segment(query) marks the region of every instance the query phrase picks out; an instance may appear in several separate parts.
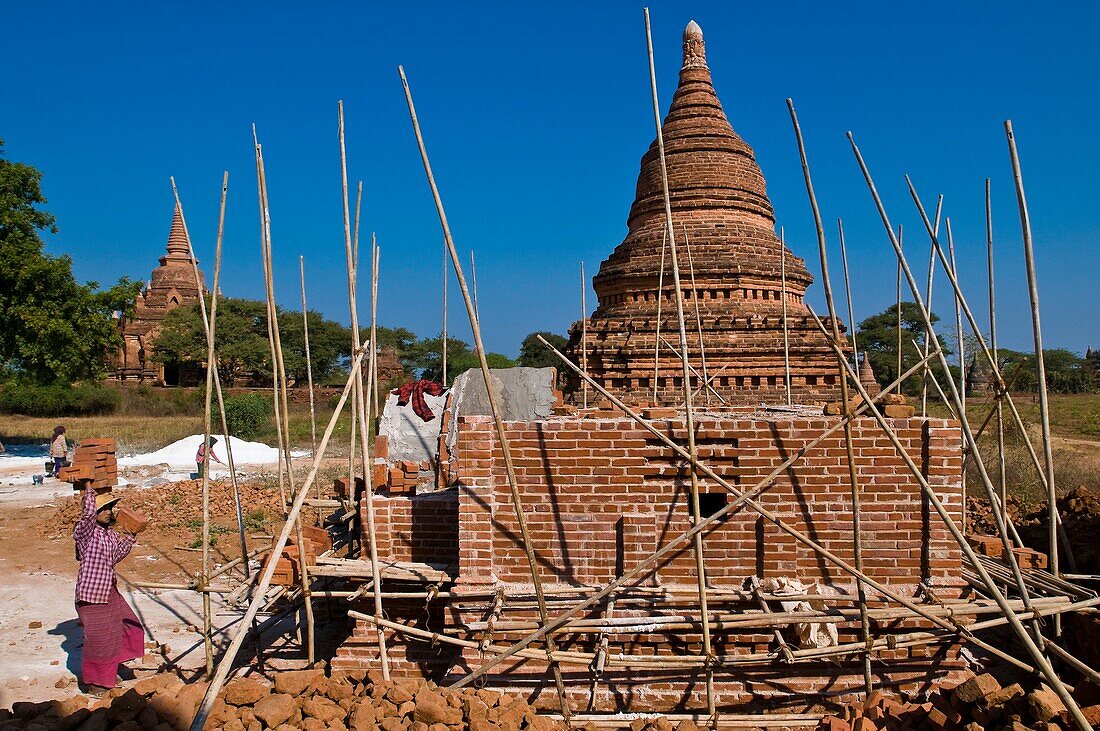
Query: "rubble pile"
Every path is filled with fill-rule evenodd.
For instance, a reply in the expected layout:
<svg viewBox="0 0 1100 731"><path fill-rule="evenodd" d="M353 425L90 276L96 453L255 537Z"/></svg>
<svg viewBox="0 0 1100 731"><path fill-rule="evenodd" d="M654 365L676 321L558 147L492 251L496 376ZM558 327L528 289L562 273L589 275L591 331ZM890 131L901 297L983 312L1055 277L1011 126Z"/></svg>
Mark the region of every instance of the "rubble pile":
<svg viewBox="0 0 1100 731"><path fill-rule="evenodd" d="M954 687L940 686L922 702L915 701L907 702L874 690L864 702L847 706L838 714L825 717L818 728L824 731L875 731L879 729L915 729L933 731L1027 731L1031 729L1046 731L1075 728L1064 704L1048 686L1041 684L1028 691L1019 681L1003 685L992 675L987 673L973 676ZM1086 717L1095 728L1100 722L1100 687L1086 680L1075 687L1073 695Z"/></svg>
<svg viewBox="0 0 1100 731"><path fill-rule="evenodd" d="M115 494L122 499L124 505L137 512L154 517L154 522L163 525L185 525L190 521L202 519L202 485L200 480L183 480L156 486L152 488L116 489ZM281 499L277 490L255 481L239 482L241 504L245 513L262 510L267 519L281 519L282 513ZM71 534L73 527L80 517L82 509L80 493L60 502L60 509L43 522L47 535L59 536ZM235 507L230 480L226 479L209 481L211 515L230 520L235 527Z"/></svg>
<svg viewBox="0 0 1100 731"><path fill-rule="evenodd" d="M1065 527L1076 562L1077 573L1091 574L1100 573L1100 544L1094 538L1100 530L1100 496L1082 485L1066 493L1057 499L1057 506ZM1024 503L1015 496L1009 495L1007 499L1007 509L1009 517L1027 546L1040 551L1046 551L1049 538L1047 526L1048 514L1046 502L1031 504ZM971 532L984 535L997 535L996 524L988 499L972 497L967 500L968 527Z"/></svg>
<svg viewBox="0 0 1100 731"><path fill-rule="evenodd" d="M277 672L270 683L252 676L232 679L224 686L207 720L206 728L230 731L261 731L265 729L319 731L466 731L556 731L565 725L538 715L523 699L492 690L467 688L454 692L418 678L383 681L379 670L363 674L336 670L330 678L320 669ZM74 696L63 701L16 702L12 711L0 711L0 729L116 729L120 731L167 731L188 729L208 686L206 682L186 683L174 674L162 673L127 683L90 704L86 696Z"/></svg>

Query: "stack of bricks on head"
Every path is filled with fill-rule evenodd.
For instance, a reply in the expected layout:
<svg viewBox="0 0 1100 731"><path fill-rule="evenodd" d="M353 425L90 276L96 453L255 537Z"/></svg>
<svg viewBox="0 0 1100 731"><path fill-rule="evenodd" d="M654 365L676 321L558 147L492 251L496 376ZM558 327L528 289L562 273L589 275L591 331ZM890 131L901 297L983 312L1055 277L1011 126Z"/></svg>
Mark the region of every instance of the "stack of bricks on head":
<svg viewBox="0 0 1100 731"><path fill-rule="evenodd" d="M1050 688L1032 678L1003 684L993 674L985 673L973 676L957 685L940 685L922 702L906 702L878 691L872 692L865 701L848 705L835 715L825 717L818 728L827 731L874 731L878 729L914 729L933 731L981 731L985 730L1026 731L1031 728L1052 731L1076 728L1069 716L1066 706ZM1085 680L1074 687L1073 697L1094 728L1100 725L1100 687L1089 680Z"/></svg>
<svg viewBox="0 0 1100 731"><path fill-rule="evenodd" d="M61 469L58 476L60 480L72 483L75 489L82 490L90 486L98 493L111 491L112 487L118 484L118 471L116 457L116 445L114 439L84 439L75 447L73 463L69 466Z"/></svg>
<svg viewBox="0 0 1100 731"><path fill-rule="evenodd" d="M60 480L72 483L74 490L82 491L90 486L96 493L110 493L118 483L118 471L116 457L116 443L114 439L105 438L83 440L74 448L74 457L72 465L61 469L58 476ZM145 516L122 507L117 509L116 516L119 527L133 533L137 533L148 527L149 519Z"/></svg>

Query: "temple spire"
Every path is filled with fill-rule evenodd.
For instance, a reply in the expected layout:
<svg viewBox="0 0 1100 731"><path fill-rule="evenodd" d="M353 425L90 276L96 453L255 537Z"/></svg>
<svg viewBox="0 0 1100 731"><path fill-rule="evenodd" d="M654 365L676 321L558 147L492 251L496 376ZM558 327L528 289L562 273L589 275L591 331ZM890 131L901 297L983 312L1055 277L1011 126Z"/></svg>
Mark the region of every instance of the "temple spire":
<svg viewBox="0 0 1100 731"><path fill-rule="evenodd" d="M175 207L169 236L166 247L167 255L161 258L161 264L165 265L168 260L190 262L190 252L189 239L184 226L182 211L177 203Z"/></svg>
<svg viewBox="0 0 1100 731"><path fill-rule="evenodd" d="M707 68L706 56L702 30L696 21L691 20L686 27L683 34L683 62L682 69L693 68Z"/></svg>

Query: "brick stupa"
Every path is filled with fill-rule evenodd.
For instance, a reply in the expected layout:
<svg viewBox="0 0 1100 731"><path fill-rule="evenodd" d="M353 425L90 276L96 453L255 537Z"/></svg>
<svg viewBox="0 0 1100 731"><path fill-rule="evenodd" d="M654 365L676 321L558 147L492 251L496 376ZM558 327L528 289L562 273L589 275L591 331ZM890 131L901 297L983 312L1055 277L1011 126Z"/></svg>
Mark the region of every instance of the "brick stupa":
<svg viewBox="0 0 1100 731"><path fill-rule="evenodd" d="M793 400L805 404L838 399L837 363L828 345L809 317L802 297L813 279L802 260L786 249L775 234L775 219L762 174L751 147L732 129L717 97L706 60L701 28L692 20L683 33L683 64L670 110L662 125L688 332L689 356L693 366L702 373L691 269L694 275L707 368L713 388L730 404L785 403L782 316L781 256L785 258L787 308ZM683 402L682 367L678 356L665 343L679 344L670 255L666 246L666 225L658 148L655 140L643 157L626 238L602 264L593 281L599 305L588 321L587 365L589 373L611 391L633 403L653 402L654 355L658 328L658 290L663 248L665 257L660 318L660 359L657 371L657 404L677 405ZM574 361L581 364L581 324L572 325L568 350ZM574 404L580 401L580 380L575 378L567 386Z"/></svg>
<svg viewBox="0 0 1100 731"><path fill-rule="evenodd" d="M120 320L120 329L124 344L116 356L113 377L119 380L175 385L185 385L198 379L194 364L163 364L152 360L153 344L166 314L177 307L198 302L200 290L196 285L188 237L184 226L181 209L175 208L165 254L159 260L160 265L152 271L150 282L144 291L137 297L133 316ZM198 278L203 281L201 270Z"/></svg>

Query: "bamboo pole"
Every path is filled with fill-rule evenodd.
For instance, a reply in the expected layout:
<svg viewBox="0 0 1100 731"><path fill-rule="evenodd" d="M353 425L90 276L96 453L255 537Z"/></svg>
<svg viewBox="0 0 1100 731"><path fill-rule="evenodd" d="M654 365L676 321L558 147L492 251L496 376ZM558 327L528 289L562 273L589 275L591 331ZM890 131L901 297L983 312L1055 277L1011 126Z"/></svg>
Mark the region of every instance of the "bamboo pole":
<svg viewBox="0 0 1100 731"><path fill-rule="evenodd" d="M993 233L991 207L990 178L985 180L985 202L988 286L990 337L991 350L994 360L999 360L998 353L996 319ZM999 484L1002 504L1007 504L1007 484L1002 396L998 392L994 405L996 421L996 428Z"/></svg>
<svg viewBox="0 0 1100 731"><path fill-rule="evenodd" d="M378 560L375 515L373 501L373 487L371 483L371 469L365 406L366 397L361 378L356 375L352 411L360 413L359 432L361 446L365 487L363 503L366 509L370 560L372 573L375 578L373 582L375 613L381 617L381 573ZM356 351L360 350L360 338L357 305L357 287L356 283L358 259L357 251L353 252L350 225L343 104L342 99L338 103L338 137L340 157L345 251L347 266L349 305L353 344ZM389 661L385 635L379 628L377 635L380 659L384 679L389 680ZM368 344L372 359L376 351L374 341ZM368 388L373 369L368 368ZM354 475L349 484L354 486Z"/></svg>
<svg viewBox="0 0 1100 731"><path fill-rule="evenodd" d="M308 328L308 310L306 296L304 269L304 256L299 255L299 262L302 306L303 310L303 329L305 356L309 394L311 429L311 450L316 452L316 422L314 389Z"/></svg>
<svg viewBox="0 0 1100 731"><path fill-rule="evenodd" d="M926 494L956 540L993 597L1002 607L1010 620L1010 625L1033 659L1083 731L1090 728L1080 710L1040 649L1019 620L1004 607L1005 598L945 509L929 485ZM847 135L884 224L891 236L891 240L925 325L931 327L930 315L924 304L900 247L893 235L886 212L851 132ZM1026 602L1028 597L1015 556L1012 552L1002 512L993 510L998 519L998 531L1022 596ZM977 459L976 464L992 505L995 505L994 492L982 461ZM961 422L970 449L976 452L976 445L965 415L961 414ZM948 383L956 408L960 408L953 379L948 378ZM927 483L918 467L914 473L924 490ZM948 371L945 357L941 350L938 357L942 368ZM921 207L922 218L929 233L931 228ZM957 283L953 281L957 296L961 297ZM911 464L912 460L902 450L904 459ZM949 277L954 280L950 270L945 267ZM942 252L937 245L937 254L942 258ZM1034 629L1038 637L1039 633L1037 625ZM857 380L857 389L863 391ZM888 436L892 436L886 424ZM872 408L872 414L876 414L876 409Z"/></svg>
<svg viewBox="0 0 1100 731"><path fill-rule="evenodd" d="M791 406L793 402L791 376L789 339L788 314L788 298L786 278L786 251L784 227L780 226L780 246L782 313L784 361L784 374L787 406Z"/></svg>
<svg viewBox="0 0 1100 731"><path fill-rule="evenodd" d="M243 641L247 627L255 618L270 586L277 562L269 561L260 575L258 584L240 625L220 661L190 726L190 731L201 731L223 686ZM297 492L286 521L271 549L274 556L280 555L287 544L293 525L297 520L322 463L332 433L347 401L353 383L359 372L364 352L360 350L353 355L351 373L322 437L319 448L302 488Z"/></svg>
<svg viewBox="0 0 1100 731"><path fill-rule="evenodd" d="M899 261L897 266L896 277L896 373L902 372L903 358L903 350L902 327L903 322L902 313L902 278L901 265ZM898 243L900 247L902 243L903 227L899 223L898 230Z"/></svg>
<svg viewBox="0 0 1100 731"><path fill-rule="evenodd" d="M441 354L442 386L447 386L448 379L447 358L448 352L447 309L448 252L445 243L442 249L442 333Z"/></svg>
<svg viewBox="0 0 1100 731"><path fill-rule="evenodd" d="M959 298L955 296L954 301L956 336L958 352L959 374L959 384L958 389L960 397L959 408L965 417L967 404L965 346L961 310ZM981 459L980 454L976 452L971 452L967 449L965 437L960 430L960 441L964 457L963 463L964 467L961 474L963 503L963 514L962 527L965 532L967 524L967 514L966 507L968 500L967 477L967 471L965 467L968 458ZM952 275L957 281L958 275L957 263L950 216L945 219Z"/></svg>
<svg viewBox="0 0 1100 731"><path fill-rule="evenodd" d="M289 425L288 390L274 290L270 220L266 174L261 146L256 138L256 131L253 125L263 226L262 235L262 251L267 299L269 330L272 336L272 348L276 370L276 391L279 397L275 405L276 415L281 411L281 420L277 419L277 428L281 429L279 446L283 453L290 496L297 494L291 454ZM315 658L315 625L310 590L310 582L305 554L305 543L300 521L294 525L296 541L300 548L299 566L299 578L307 629L305 641L308 661L311 665Z"/></svg>
<svg viewBox="0 0 1100 731"><path fill-rule="evenodd" d="M655 128L665 216L668 233L675 297L683 382L685 417L690 465L691 512L693 524L701 524L700 491L698 474L695 464L698 458L695 430L688 346L683 297L668 179L666 158L656 78L649 10L647 6L643 11L646 37L652 106ZM705 562L702 532L693 535L693 543L700 610L703 625L702 632L702 653L709 658L713 653L709 625ZM706 670L706 688L708 712L713 720L717 720L714 686L713 668L708 666Z"/></svg>
<svg viewBox="0 0 1100 731"><path fill-rule="evenodd" d="M659 354L661 339L660 335L662 322L662 311L664 288L663 282L665 267L665 259L667 244L668 231L665 227L662 236L662 244L657 293L657 307L655 337L653 392L652 402L655 407L658 403L659 359Z"/></svg>
<svg viewBox="0 0 1100 731"><path fill-rule="evenodd" d="M996 361L981 334L980 329L964 295L951 271L948 260L939 243L936 231L932 228L911 180L906 176L907 185L926 228L933 240L933 247L959 301L982 355L993 371L998 389L1003 393L1003 399L1008 405L1016 427L1020 434L1044 489L1048 488L1045 470L1038 457L1019 412L1011 395L1005 388L1004 378ZM1058 533L1067 564L1071 571L1075 570L1074 557L1060 517L1056 522Z"/></svg>
<svg viewBox="0 0 1100 731"><path fill-rule="evenodd" d="M362 377L353 387L352 398L352 407L350 411L349 451L348 466L348 485L353 486L356 474L355 462L358 438L358 427L357 390L363 388ZM357 200L357 215L353 238L353 246L349 274L349 291L354 288L357 292L359 251L358 243L358 210L359 200ZM356 349L361 339L356 327L349 328L352 332L352 351Z"/></svg>
<svg viewBox="0 0 1100 731"><path fill-rule="evenodd" d="M804 179L816 229L823 284L831 324L833 343L839 347L841 338L829 273L824 227L813 185L803 138L792 98L786 101L791 118L800 158ZM850 493L852 504L852 536L854 564L857 571L863 572L861 521L861 503L851 425L851 420L846 420L844 428L845 448L850 484ZM848 385L848 372L846 355L838 348L838 375L843 411L846 416L851 413ZM870 644L871 640L867 608L866 590L863 582L857 579L857 592L859 599L861 633L865 643ZM869 695L873 689L870 652L864 652L863 657L864 690ZM902 373L899 347L898 375ZM899 295L899 339L900 335L900 299ZM857 372L855 380L859 380Z"/></svg>
<svg viewBox="0 0 1100 731"><path fill-rule="evenodd" d="M582 333L581 342L582 346L581 355L581 367L587 371L587 354L588 350L587 321L586 293L587 285L584 269L584 262L580 261L581 312L581 323ZM583 398L583 408L588 409L588 384L584 383L582 388Z"/></svg>
<svg viewBox="0 0 1100 731"><path fill-rule="evenodd" d="M371 298L371 326L370 330L371 352L370 372L373 379L373 387L371 391L373 395L374 409L373 416L377 419L381 414L377 358L379 350L377 346L377 306L379 277L378 272L380 261L380 248L377 244L375 232L372 231L372 275ZM371 421L366 424L368 431L371 427ZM368 453L364 452L364 460Z"/></svg>
<svg viewBox="0 0 1100 731"><path fill-rule="evenodd" d="M845 292L849 321L849 326L851 334L850 339L852 346L852 361L858 374L859 368L859 356L852 298L845 237L843 227L842 219L838 217L837 223L845 288ZM897 373L901 373L900 366Z"/></svg>
<svg viewBox="0 0 1100 731"><path fill-rule="evenodd" d="M479 313L477 291L477 286L476 267L473 248L470 252L471 277L472 281L472 287L473 305L475 316L479 317Z"/></svg>
<svg viewBox="0 0 1100 731"><path fill-rule="evenodd" d="M596 695L600 680L606 667L607 656L609 649L610 639L606 631L601 629L596 639L597 648L596 655L592 668L593 675L589 695L588 711L593 712L596 707ZM610 620L613 614L616 598L612 594L607 603L604 618Z"/></svg>
<svg viewBox="0 0 1100 731"><path fill-rule="evenodd" d="M545 599L534 550L531 542L508 439L504 427L495 384L489 368L483 346L477 309L471 296L452 236L444 207L434 178L421 131L409 85L402 66L398 66L398 72L402 83L411 121L427 179L433 198L470 323L491 412L493 416L497 439L502 454L513 507L539 608L540 619L545 623L548 619ZM551 667L563 715L567 718L571 715L559 665L549 658L555 647L552 640L547 640L547 659Z"/></svg>
<svg viewBox="0 0 1100 731"><path fill-rule="evenodd" d="M1049 538L1048 543L1050 570L1056 577L1060 576L1059 554L1056 527L1060 522L1056 501L1057 497L1053 459L1045 362L1043 347L1037 282L1031 226L1016 143L1011 120L1006 120L1004 125L1009 152L1021 223L1035 353L1039 385L1039 401L1048 505ZM1056 634L1060 634L1060 627L1056 627Z"/></svg>
<svg viewBox="0 0 1100 731"><path fill-rule="evenodd" d="M926 295L925 299L930 309L932 306L933 285L935 268L935 244L930 245ZM921 377L921 390L922 394L921 409L922 419L927 417L927 381L930 371L924 371ZM943 194L938 196L936 211L934 231L938 237L940 218L943 201ZM929 353L930 341L936 337L935 331L926 329L923 350L926 357Z"/></svg>
<svg viewBox="0 0 1100 731"><path fill-rule="evenodd" d="M699 299L699 295L696 285L695 273L692 252L689 239L685 227L682 223L682 229L689 266L689 270L695 314L696 325L699 339L699 347L703 382L710 384L710 379L708 375ZM710 388L705 392L706 404L710 406Z"/></svg>
<svg viewBox="0 0 1100 731"><path fill-rule="evenodd" d="M284 453L282 441L283 434L279 404L279 384L273 327L272 322L275 316L271 311L269 298L265 310L266 314L268 338L272 372L273 408L277 434L277 481L284 513L289 503L285 484L284 465ZM255 124L252 125L258 186L258 198L261 242L261 263L264 275L266 293L266 282L268 277L266 265L267 236L266 203L263 192L261 167L262 151L258 138Z"/></svg>

